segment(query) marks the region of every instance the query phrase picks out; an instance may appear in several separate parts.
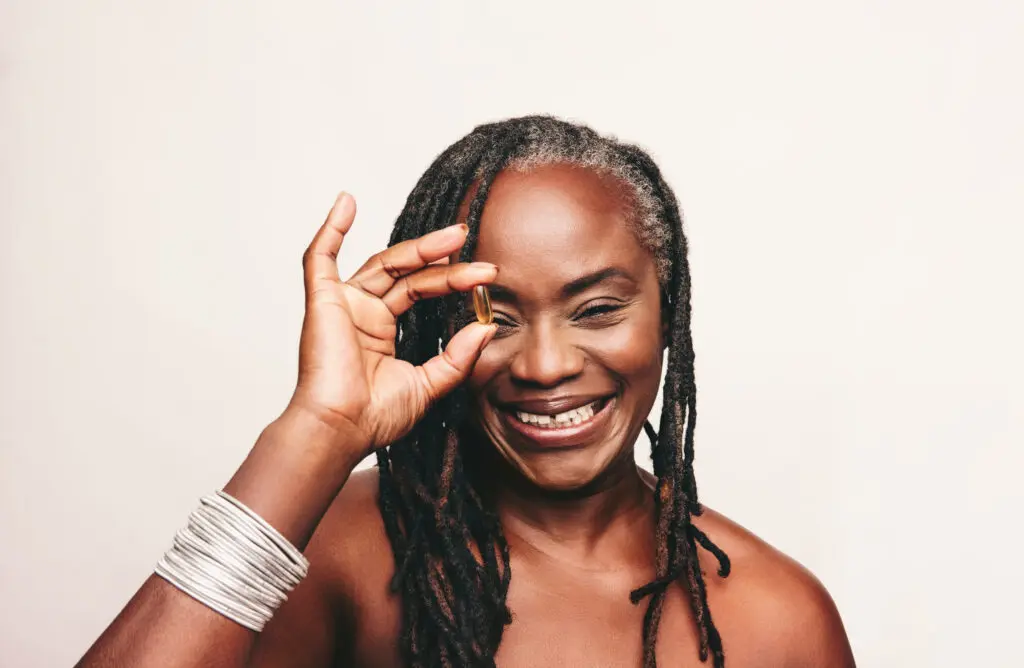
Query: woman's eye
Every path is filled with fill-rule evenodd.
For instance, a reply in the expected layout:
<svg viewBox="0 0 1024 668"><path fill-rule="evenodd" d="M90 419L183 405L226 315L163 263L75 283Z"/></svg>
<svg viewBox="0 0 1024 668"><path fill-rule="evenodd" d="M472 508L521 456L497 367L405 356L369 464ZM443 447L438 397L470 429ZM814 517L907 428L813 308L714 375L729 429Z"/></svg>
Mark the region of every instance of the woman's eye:
<svg viewBox="0 0 1024 668"><path fill-rule="evenodd" d="M588 319L599 318L602 316L606 316L620 310L623 305L613 304L601 304L589 307L580 314L577 319Z"/></svg>
<svg viewBox="0 0 1024 668"><path fill-rule="evenodd" d="M494 322L497 326L496 336L502 336L510 333L518 326L514 321L500 313L494 313Z"/></svg>

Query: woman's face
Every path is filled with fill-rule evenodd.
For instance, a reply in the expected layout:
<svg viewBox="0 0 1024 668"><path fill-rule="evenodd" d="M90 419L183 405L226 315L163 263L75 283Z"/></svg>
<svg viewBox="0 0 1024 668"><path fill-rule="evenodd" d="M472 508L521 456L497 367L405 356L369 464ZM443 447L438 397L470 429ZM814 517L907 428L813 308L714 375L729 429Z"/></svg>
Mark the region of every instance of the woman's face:
<svg viewBox="0 0 1024 668"><path fill-rule="evenodd" d="M628 221L627 199L620 184L580 168L561 165L538 168L528 173L504 172L495 180L485 205L474 259L495 264L500 269L490 292L498 333L483 352L468 382L475 399L475 419L505 461L535 485L550 490L575 490L592 482L616 463L632 462L632 447L653 404L659 386L663 345L660 291L653 257L637 240Z"/></svg>

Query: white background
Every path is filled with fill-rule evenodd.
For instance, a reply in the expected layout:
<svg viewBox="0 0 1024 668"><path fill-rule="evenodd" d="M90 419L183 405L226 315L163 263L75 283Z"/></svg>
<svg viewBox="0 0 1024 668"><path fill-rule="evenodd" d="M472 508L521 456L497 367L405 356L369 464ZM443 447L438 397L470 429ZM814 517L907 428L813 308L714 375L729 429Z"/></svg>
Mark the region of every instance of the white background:
<svg viewBox="0 0 1024 668"><path fill-rule="evenodd" d="M356 194L361 212L341 262L345 275L383 245L406 195L435 154L481 121L549 111L648 146L680 195L691 241L699 388L698 475L703 499L809 566L833 592L861 666L1015 666L1022 578L1018 561L1022 420L1022 281L1024 148L1024 3L920 0L614 3L450 1L439 3L5 0L0 11L0 190L2 309L0 432L0 666L72 665L142 582L199 496L222 484L291 393L302 308L300 254L340 188Z"/></svg>

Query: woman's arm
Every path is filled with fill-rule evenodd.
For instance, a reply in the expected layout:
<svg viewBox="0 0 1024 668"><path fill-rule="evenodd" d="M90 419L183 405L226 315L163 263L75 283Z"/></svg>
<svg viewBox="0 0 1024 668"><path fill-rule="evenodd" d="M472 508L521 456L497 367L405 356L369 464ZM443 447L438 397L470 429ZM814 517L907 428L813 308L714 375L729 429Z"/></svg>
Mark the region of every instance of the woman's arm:
<svg viewBox="0 0 1024 668"><path fill-rule="evenodd" d="M303 549L359 460L407 433L434 402L464 380L495 331L494 325L469 324L454 335L444 352L419 367L395 358L396 318L421 298L437 297L492 282L497 268L486 263L448 264L446 259L466 242L466 226L455 226L392 246L372 257L346 282L339 279L336 258L355 217L355 200L342 193L303 257L306 307L300 342L298 382L288 409L266 429L224 491L256 513L299 549ZM80 668L115 666L178 668L209 666L241 667L248 664L257 634L215 612L159 577L151 576L78 664ZM296 634L274 634L278 647L260 646L261 657L282 656L279 666L328 666L334 655L333 604L321 570L314 564L283 609L289 621L309 619L310 624L295 624ZM258 569L245 576L262 578Z"/></svg>
<svg viewBox="0 0 1024 668"><path fill-rule="evenodd" d="M253 509L300 549L304 549L312 532L358 461L357 457L337 457L339 436L313 417L294 411L288 411L266 428L242 466L224 490ZM79 663L82 668L114 666L208 666L245 667L258 634L218 614L155 575L150 577ZM286 639L288 647L276 649L290 659L281 666L328 666L333 654L333 602L329 600L328 588L315 564L307 577L278 613L307 620L302 635Z"/></svg>

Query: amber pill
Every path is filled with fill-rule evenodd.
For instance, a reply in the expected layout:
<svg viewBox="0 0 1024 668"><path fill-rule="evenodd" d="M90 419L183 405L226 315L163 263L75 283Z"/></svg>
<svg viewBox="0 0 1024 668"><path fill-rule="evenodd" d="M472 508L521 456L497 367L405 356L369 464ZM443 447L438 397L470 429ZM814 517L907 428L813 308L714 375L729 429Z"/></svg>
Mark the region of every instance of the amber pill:
<svg viewBox="0 0 1024 668"><path fill-rule="evenodd" d="M473 299L474 307L477 319L481 324L491 324L494 319L489 294L486 286L481 285L475 287L473 291Z"/></svg>

